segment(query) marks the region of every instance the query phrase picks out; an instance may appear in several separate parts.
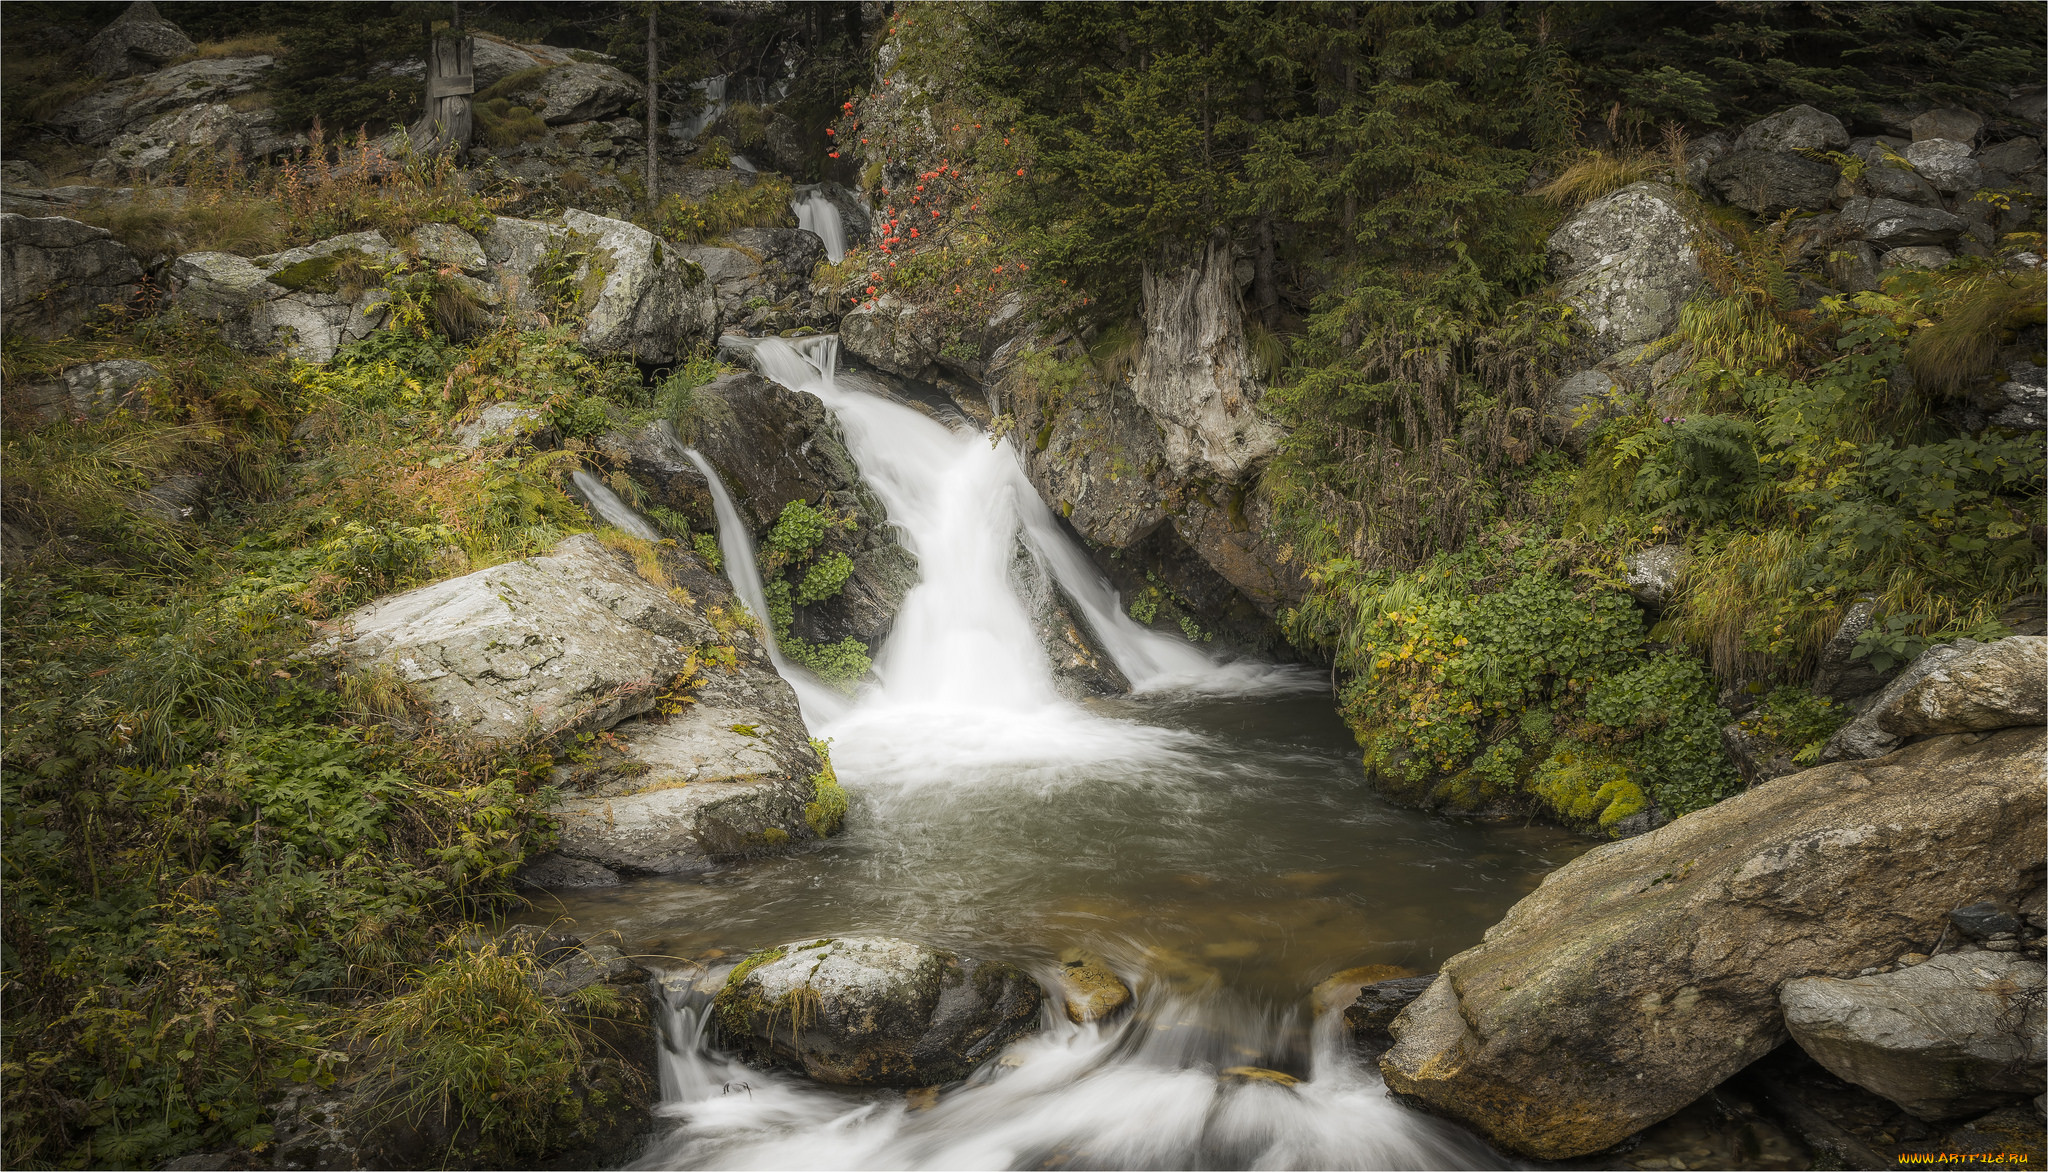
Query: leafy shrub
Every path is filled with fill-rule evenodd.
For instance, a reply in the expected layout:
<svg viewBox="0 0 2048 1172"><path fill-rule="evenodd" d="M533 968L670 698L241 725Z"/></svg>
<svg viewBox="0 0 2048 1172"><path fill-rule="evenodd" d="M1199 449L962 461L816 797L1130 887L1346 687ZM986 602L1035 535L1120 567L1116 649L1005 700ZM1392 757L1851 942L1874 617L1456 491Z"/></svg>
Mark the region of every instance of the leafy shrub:
<svg viewBox="0 0 2048 1172"><path fill-rule="evenodd" d="M714 242L736 229L750 227L795 227L795 216L789 205L792 189L787 178L767 174L750 182L722 186L700 200L690 201L677 194L665 198L656 210L648 227L662 237L688 244Z"/></svg>

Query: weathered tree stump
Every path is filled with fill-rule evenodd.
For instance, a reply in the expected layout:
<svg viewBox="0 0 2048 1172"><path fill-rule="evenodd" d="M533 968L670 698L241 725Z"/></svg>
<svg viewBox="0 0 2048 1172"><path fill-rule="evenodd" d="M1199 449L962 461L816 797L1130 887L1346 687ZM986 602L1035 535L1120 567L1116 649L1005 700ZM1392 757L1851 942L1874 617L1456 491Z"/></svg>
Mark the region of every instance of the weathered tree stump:
<svg viewBox="0 0 2048 1172"><path fill-rule="evenodd" d="M452 146L459 152L465 152L471 140L473 125L472 95L475 91L473 68L473 37L435 37L427 58L425 109L421 120L411 128L410 135L415 148L431 155Z"/></svg>

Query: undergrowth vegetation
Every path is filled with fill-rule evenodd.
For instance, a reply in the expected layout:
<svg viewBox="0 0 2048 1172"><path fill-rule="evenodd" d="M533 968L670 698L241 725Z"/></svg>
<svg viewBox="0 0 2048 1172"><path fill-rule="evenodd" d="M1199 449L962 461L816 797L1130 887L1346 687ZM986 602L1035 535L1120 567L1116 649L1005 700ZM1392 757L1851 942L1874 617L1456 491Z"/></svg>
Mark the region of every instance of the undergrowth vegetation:
<svg viewBox="0 0 2048 1172"><path fill-rule="evenodd" d="M583 352L570 323L529 332L497 327L459 344L424 301L325 367L239 354L175 311L115 322L84 339L6 341L3 373L11 389L88 359L140 357L161 370L133 409L45 421L10 396L4 439L6 707L0 809L4 821L5 1159L9 1165L151 1166L201 1148L273 1152L271 1109L287 1090L334 1087L451 1146L422 1158L513 1165L596 1135L636 1090L626 1067L592 1084L615 1039L645 1029L638 1006L604 992L567 1000L540 991L533 955L500 949L464 926L512 906L511 873L552 842L552 743L470 744L437 732L397 676L335 676L326 660L308 654L326 621L375 596L543 550L591 522L562 486L571 470L597 460L585 436L662 408L632 363ZM460 431L485 406L525 410L525 429L559 437L551 451ZM372 275L401 300L412 277L403 267ZM688 372L678 372L667 397L688 397Z"/></svg>

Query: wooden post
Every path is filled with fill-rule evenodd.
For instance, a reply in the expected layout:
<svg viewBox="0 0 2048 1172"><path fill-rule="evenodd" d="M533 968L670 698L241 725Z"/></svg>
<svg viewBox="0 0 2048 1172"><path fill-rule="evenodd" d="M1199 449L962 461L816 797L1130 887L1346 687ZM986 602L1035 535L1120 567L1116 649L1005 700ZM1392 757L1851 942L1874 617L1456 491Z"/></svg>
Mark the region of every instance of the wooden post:
<svg viewBox="0 0 2048 1172"><path fill-rule="evenodd" d="M648 3L647 10L646 80L646 162L645 166L648 209L651 215L659 205L657 138L657 10L654 3Z"/></svg>
<svg viewBox="0 0 2048 1172"><path fill-rule="evenodd" d="M473 39L468 37L436 37L427 57L425 112L410 132L415 148L429 154L435 154L452 145L459 152L465 152L472 136L473 116L471 97L475 91L473 72Z"/></svg>

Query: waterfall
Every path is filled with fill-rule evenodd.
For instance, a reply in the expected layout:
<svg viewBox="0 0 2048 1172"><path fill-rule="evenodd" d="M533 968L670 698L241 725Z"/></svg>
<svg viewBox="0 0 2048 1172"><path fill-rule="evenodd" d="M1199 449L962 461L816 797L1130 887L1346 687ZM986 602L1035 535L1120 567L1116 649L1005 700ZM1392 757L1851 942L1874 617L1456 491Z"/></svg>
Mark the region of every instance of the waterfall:
<svg viewBox="0 0 2048 1172"><path fill-rule="evenodd" d="M750 527L739 512L717 470L697 450L684 446L666 422L660 426L664 441L690 461L707 479L718 524L718 539L725 570L739 600L759 622L761 639L777 672L793 687L808 725L814 728L846 711L847 699L800 666L788 661L778 646L766 600L765 585L758 569Z"/></svg>
<svg viewBox="0 0 2048 1172"><path fill-rule="evenodd" d="M730 155L731 168L751 174L759 172L757 166L744 156L737 153Z"/></svg>
<svg viewBox="0 0 2048 1172"><path fill-rule="evenodd" d="M614 493L597 477L586 471L578 470L572 474L572 482L584 497L591 511L604 523L643 540L654 541L661 539L659 532Z"/></svg>
<svg viewBox="0 0 2048 1172"><path fill-rule="evenodd" d="M823 242L829 261L836 264L842 260L847 250L842 216L837 206L814 187L797 195L792 201L791 206L799 221L799 227L818 236Z"/></svg>
<svg viewBox="0 0 2048 1172"><path fill-rule="evenodd" d="M820 398L838 421L855 462L919 566L920 582L906 595L886 643L873 651L873 680L850 705L798 683L804 674L784 672L797 686L814 734L832 738L842 780L903 787L1032 781L1063 785L1104 769L1148 768L1192 743L1189 734L1155 725L1106 718L1060 696L1028 607L1009 578L1010 561L1020 540L1043 561L1137 692L1247 693L1305 686L1306 674L1265 664L1219 662L1179 637L1141 627L1124 613L1112 589L1036 495L1014 447L966 426L952 428L836 373L837 337L729 339L770 380ZM738 511L721 509L721 543L736 584L756 573Z"/></svg>

